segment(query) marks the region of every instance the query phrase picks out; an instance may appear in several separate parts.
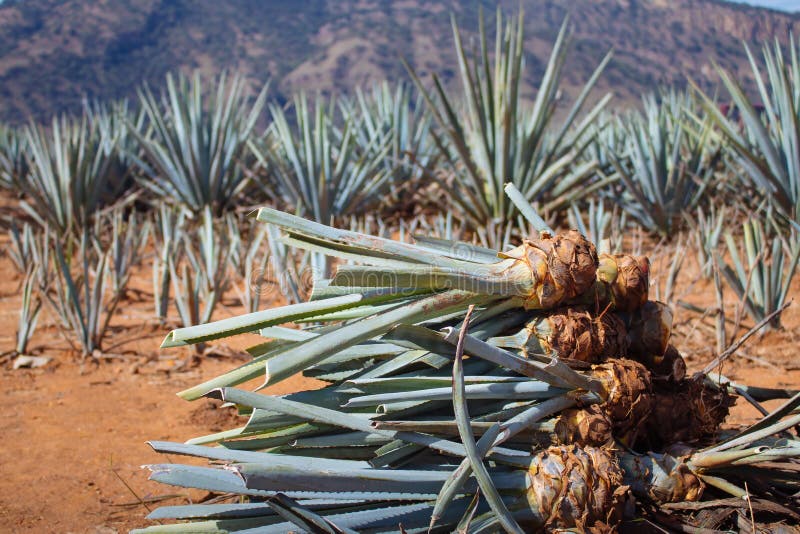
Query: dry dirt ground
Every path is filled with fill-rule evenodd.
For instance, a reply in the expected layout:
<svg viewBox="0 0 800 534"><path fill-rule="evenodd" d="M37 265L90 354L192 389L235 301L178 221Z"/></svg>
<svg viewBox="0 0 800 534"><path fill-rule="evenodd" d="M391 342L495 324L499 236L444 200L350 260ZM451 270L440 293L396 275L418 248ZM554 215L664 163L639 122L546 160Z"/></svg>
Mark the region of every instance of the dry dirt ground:
<svg viewBox="0 0 800 534"><path fill-rule="evenodd" d="M144 442L151 439L178 441L236 426L233 415L209 401L187 403L173 393L211 377L239 363L229 358L208 358L181 371L187 352L157 349L168 328L153 321L149 264L137 272L131 297L124 302L106 346L107 355L99 360L79 360L48 315L44 315L31 345L31 351L54 359L45 369L12 370L9 360L0 365L0 390L3 394L0 410L0 532L123 532L146 524L147 507L203 499L203 493L162 486L148 481L143 464L171 461L152 452ZM750 384L800 388L800 363L795 356L800 332L800 304L793 305L784 314L785 329L752 339L740 354L724 365L723 374ZM678 308L674 342L685 354L691 368L699 368L712 358L713 320ZM13 347L21 279L6 256L0 257L0 353ZM700 306L714 306L712 288L697 279L690 257L678 280L677 297ZM278 394L313 387L320 383L297 376L266 391ZM758 412L740 400L729 424L742 425L755 421ZM653 266L654 286L663 286L664 263L671 255L664 250ZM232 294L214 318L221 318L242 311ZM233 348L243 348L256 338L241 335ZM800 295L800 278L794 283L792 295ZM733 317L734 300L730 298L729 316Z"/></svg>

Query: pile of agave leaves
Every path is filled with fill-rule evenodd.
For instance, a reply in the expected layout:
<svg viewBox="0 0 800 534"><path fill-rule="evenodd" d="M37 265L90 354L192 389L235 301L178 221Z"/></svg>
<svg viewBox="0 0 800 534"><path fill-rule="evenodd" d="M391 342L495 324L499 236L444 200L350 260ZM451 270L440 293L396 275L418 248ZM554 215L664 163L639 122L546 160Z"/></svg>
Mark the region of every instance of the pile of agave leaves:
<svg viewBox="0 0 800 534"><path fill-rule="evenodd" d="M309 301L172 331L164 342L165 348L200 343L246 332L260 332L266 341L250 349L252 360L232 371L178 394L188 400L211 397L237 406L245 426L182 443L150 442L157 452L210 459L210 467L176 464L150 465L152 479L169 485L206 490L220 495L201 504L160 507L148 516L161 523L136 532L240 532L265 533L613 531L621 527L654 532L767 531L791 531L799 521L800 396L796 392L747 387L710 374L688 375L682 357L669 343L672 316L667 306L648 300L649 264L647 258L602 254L577 231L554 236L543 232L504 254L463 243L424 238L410 244L339 230L265 208L256 217L282 229L287 244L344 260L331 280L318 282ZM786 399L783 406L743 431L721 431L721 424L738 396L758 405L765 400ZM328 382L325 388L280 396L266 395L235 387L260 376L270 386L298 372Z"/></svg>

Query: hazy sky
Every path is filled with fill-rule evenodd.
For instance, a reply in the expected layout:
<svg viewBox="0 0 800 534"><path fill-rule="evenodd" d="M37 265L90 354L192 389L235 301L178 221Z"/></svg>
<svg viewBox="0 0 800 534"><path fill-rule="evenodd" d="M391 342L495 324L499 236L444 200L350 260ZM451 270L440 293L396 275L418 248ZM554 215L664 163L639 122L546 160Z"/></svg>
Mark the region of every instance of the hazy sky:
<svg viewBox="0 0 800 534"><path fill-rule="evenodd" d="M737 1L741 3L744 3L776 9L793 12L800 12L800 0L729 0L732 1Z"/></svg>

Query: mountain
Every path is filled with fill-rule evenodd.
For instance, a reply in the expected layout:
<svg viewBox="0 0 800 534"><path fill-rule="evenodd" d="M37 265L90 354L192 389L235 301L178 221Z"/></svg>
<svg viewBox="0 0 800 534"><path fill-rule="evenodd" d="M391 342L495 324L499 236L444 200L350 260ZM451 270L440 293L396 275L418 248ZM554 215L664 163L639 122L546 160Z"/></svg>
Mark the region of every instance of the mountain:
<svg viewBox="0 0 800 534"><path fill-rule="evenodd" d="M727 0L732 2L745 3L762 7L790 12L800 12L800 3L796 0Z"/></svg>
<svg viewBox="0 0 800 534"><path fill-rule="evenodd" d="M454 13L468 40L476 34L479 7L483 7L491 28L496 3L485 0L302 0L95 0L10 0L0 5L0 119L20 123L32 118L43 121L55 112L80 110L83 99L112 99L134 96L142 81L159 88L168 71L197 69L208 75L224 70L244 72L255 87L271 77L273 94L282 99L295 90L341 92L382 79L408 80L399 58L405 56L420 73L438 72L446 81L455 78L457 67L453 52L450 12ZM526 22L527 81L530 88L536 86L559 27L568 14L573 33L567 67L567 94L573 94L611 47L616 55L601 79L600 90L613 90L620 105L638 101L640 94L662 85L684 85L688 76L709 89L717 82L713 62L746 76L750 73L741 40L754 44L776 37L787 43L790 31L800 36L800 16L715 0L521 0ZM519 0L501 0L505 13L520 6Z"/></svg>

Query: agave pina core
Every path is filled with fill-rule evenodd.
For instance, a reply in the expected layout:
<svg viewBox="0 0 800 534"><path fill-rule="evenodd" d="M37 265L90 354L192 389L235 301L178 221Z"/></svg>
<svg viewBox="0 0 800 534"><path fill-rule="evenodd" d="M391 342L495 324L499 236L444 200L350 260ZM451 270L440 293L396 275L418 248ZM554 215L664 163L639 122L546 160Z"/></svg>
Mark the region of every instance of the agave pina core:
<svg viewBox="0 0 800 534"><path fill-rule="evenodd" d="M642 437L646 436L650 447L660 447L680 442L693 443L714 438L736 400L728 394L727 388L721 388L707 382L702 377L683 379L676 383L664 385L656 388L654 394L655 400L654 407L646 425L646 430Z"/></svg>
<svg viewBox="0 0 800 534"><path fill-rule="evenodd" d="M560 444L566 445L573 444L584 446L593 446L598 447L607 446L613 442L613 423L599 405L595 404L582 408L573 408L565 410L556 418L553 434Z"/></svg>
<svg viewBox="0 0 800 534"><path fill-rule="evenodd" d="M640 363L625 359L613 359L603 364L595 365L592 370L592 377L599 381L605 391L604 400L601 406L613 425L614 436L622 443L626 445L631 445L642 428L653 408L654 399L649 371Z"/></svg>
<svg viewBox="0 0 800 534"><path fill-rule="evenodd" d="M529 509L522 515L526 520L521 523L530 531L577 528L586 529L599 525L614 525L620 522L628 499L628 489L624 484L624 474L612 449L566 445L549 448L535 455L527 472L529 484L524 499Z"/></svg>
<svg viewBox="0 0 800 534"><path fill-rule="evenodd" d="M573 230L554 236L544 232L539 239L527 240L520 246L506 252L498 253L499 257L517 260L510 272L510 279L520 282L523 290L520 296L525 297L524 308L529 309L550 309L587 291L594 282L598 261L595 246L577 231Z"/></svg>
<svg viewBox="0 0 800 534"><path fill-rule="evenodd" d="M579 308L563 308L547 314L538 316L527 323L524 328L514 335L495 337L488 341L496 346L516 348L526 357L533 354L555 355L559 358L589 363L598 363L612 357L624 357L627 352L628 343L625 325L615 314L606 313L596 317L587 311Z"/></svg>
<svg viewBox="0 0 800 534"><path fill-rule="evenodd" d="M598 260L598 267L596 273L596 280L591 289L576 300L589 305L601 306L599 312L607 306L617 311L630 312L639 308L647 302L649 287L650 264L648 258L643 256L639 257L623 254L616 255L608 254L600 254Z"/></svg>
<svg viewBox="0 0 800 534"><path fill-rule="evenodd" d="M647 301L638 309L627 315L628 339L630 347L630 353L634 358L659 356L664 355L668 347L672 329L673 315L671 308L667 304L657 301Z"/></svg>

